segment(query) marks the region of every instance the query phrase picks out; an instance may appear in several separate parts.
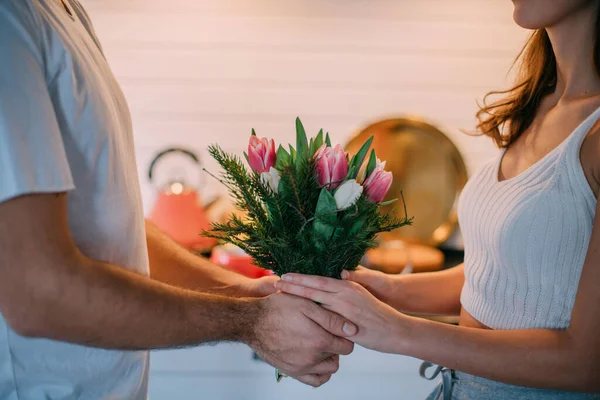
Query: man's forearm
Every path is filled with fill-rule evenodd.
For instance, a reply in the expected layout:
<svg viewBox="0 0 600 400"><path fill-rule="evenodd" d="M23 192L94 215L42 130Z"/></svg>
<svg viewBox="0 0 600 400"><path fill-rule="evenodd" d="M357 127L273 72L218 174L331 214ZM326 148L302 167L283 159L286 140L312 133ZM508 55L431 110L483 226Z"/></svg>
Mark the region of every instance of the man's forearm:
<svg viewBox="0 0 600 400"><path fill-rule="evenodd" d="M173 287L130 272L116 266L88 259L81 255L75 255L50 268L43 267L38 270L43 276L34 287L25 287L26 292L22 297L24 314L6 315L9 322L22 334L110 349L149 349L187 346L223 340L251 341L252 325L261 313L260 300L236 299L197 293Z"/></svg>
<svg viewBox="0 0 600 400"><path fill-rule="evenodd" d="M444 271L406 275L399 275L390 295L390 305L402 312L417 314L433 314L456 315L460 314L460 295L464 282L464 266L462 265Z"/></svg>
<svg viewBox="0 0 600 400"><path fill-rule="evenodd" d="M150 222L146 222L146 233L150 262L151 278L171 285L196 291L211 292L226 295L246 295L240 290L249 279L241 275L217 266L206 259L195 255L181 247Z"/></svg>

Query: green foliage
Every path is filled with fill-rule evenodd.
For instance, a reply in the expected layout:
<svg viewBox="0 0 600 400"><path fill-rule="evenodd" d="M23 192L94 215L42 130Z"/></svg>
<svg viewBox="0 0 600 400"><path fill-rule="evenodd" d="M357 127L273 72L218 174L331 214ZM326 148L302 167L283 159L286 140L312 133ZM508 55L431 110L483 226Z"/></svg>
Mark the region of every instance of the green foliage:
<svg viewBox="0 0 600 400"><path fill-rule="evenodd" d="M302 123L298 117L296 120L296 165L297 167L308 159L309 147L306 133Z"/></svg>
<svg viewBox="0 0 600 400"><path fill-rule="evenodd" d="M292 158L290 154L290 153L287 152L280 144L276 154L276 163L275 168L278 170L282 170L292 162Z"/></svg>
<svg viewBox="0 0 600 400"><path fill-rule="evenodd" d="M375 151L374 148L371 152L369 160L367 165L365 177L366 178L372 173L376 166L376 160L377 160Z"/></svg>
<svg viewBox="0 0 600 400"><path fill-rule="evenodd" d="M337 221L337 209L335 200L330 191L322 187L316 207L315 216L315 220L313 226L314 237L316 245L322 245L328 242L328 241L334 234Z"/></svg>
<svg viewBox="0 0 600 400"><path fill-rule="evenodd" d="M373 136L371 136L363 145L357 153L351 159L349 164L348 179L355 179L357 176L363 163L367 153L371 145L373 140Z"/></svg>
<svg viewBox="0 0 600 400"><path fill-rule="evenodd" d="M397 219L379 211L379 206L362 197L352 207L341 211L337 210L333 192L319 186L316 177L313 155L323 142L322 132L309 144L301 122L297 119L297 153L290 145L290 154L281 145L278 150L276 167L280 174L280 182L276 193L262 183L259 175L247 169L238 157L227 154L219 146L211 146L208 151L224 170L221 181L229 190L238 207L247 212L247 217L243 220L233 214L226 223L213 225L204 235L234 244L252 256L256 265L272 270L279 275L292 272L340 278L343 269L354 270L367 249L374 246L377 233L392 230L411 223L410 218ZM355 167L360 168L368 150L368 145L360 162L356 161ZM327 134L324 142L330 141Z"/></svg>
<svg viewBox="0 0 600 400"><path fill-rule="evenodd" d="M322 146L324 142L323 137L323 130L321 129L315 138L311 140L309 155L310 158L312 158L320 147Z"/></svg>

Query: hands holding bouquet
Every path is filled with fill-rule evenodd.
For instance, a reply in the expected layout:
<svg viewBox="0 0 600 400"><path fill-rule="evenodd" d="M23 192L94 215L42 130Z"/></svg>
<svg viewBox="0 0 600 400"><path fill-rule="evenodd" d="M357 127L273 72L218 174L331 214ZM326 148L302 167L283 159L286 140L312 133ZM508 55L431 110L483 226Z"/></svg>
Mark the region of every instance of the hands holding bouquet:
<svg viewBox="0 0 600 400"><path fill-rule="evenodd" d="M372 335L370 331L363 331L337 314L344 312L355 322L357 315L348 311L350 297L344 297L342 302L346 307L340 307L333 299L333 293L345 284L339 280L343 271L355 269L368 248L375 246L375 238L378 233L395 229L411 223L407 216L400 220L381 212L379 207L394 201L382 203L392 183L392 174L385 170L385 163L377 158L374 149L368 154L373 138L369 139L351 159L340 145L333 146L328 135L321 130L314 138L308 139L301 121L296 119L296 147L276 147L274 141L257 137L253 130L245 157L251 169L247 169L240 158L226 153L217 145L209 147L210 153L224 170L221 181L228 188L238 207L248 215L243 219L233 214L225 224L215 224L206 235L238 246L251 256L255 264L286 278L299 276L286 274L304 274L308 280L278 283L276 287L296 296L278 293L266 298L268 313L272 314L272 322L267 315L264 331L256 331L257 340L251 344L263 359L280 368L285 373L314 386L324 383L338 368L340 354L348 354L352 349L352 343L337 336L359 339L366 336L375 341L384 333ZM380 317L373 315L373 323L390 310L380 306ZM263 343L277 343L278 351L269 350ZM313 285L329 285L323 291L311 290ZM278 319L286 308L288 313L286 323ZM322 303L323 307L303 299L298 296ZM292 283L307 284L303 288ZM364 307L355 300L354 306ZM369 296L363 296L364 301L370 301ZM362 289L353 288L357 294Z"/></svg>
<svg viewBox="0 0 600 400"><path fill-rule="evenodd" d="M345 270L342 274L343 281L324 277L295 274L284 275L281 280L275 284L276 288L286 293L312 300L328 310L336 313L355 324L358 329L357 334L349 338L355 343L369 349L387 353L396 353L400 347L400 342L405 336L405 319L410 318L399 312L389 305L379 300L364 287L357 283L350 280L349 272Z"/></svg>

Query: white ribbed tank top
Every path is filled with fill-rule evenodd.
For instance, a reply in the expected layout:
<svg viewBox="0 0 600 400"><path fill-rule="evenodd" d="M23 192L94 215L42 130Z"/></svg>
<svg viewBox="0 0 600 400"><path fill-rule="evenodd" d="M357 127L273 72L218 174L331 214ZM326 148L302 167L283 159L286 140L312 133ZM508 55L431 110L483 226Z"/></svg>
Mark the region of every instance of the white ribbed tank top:
<svg viewBox="0 0 600 400"><path fill-rule="evenodd" d="M557 147L535 164L514 178L498 181L499 169L504 152L476 172L465 186L458 205L459 220L465 247L465 282L461 296L461 302L466 311L482 323L494 329L517 329L540 328L563 329L568 327L591 234L597 201L588 183L580 162L580 148L588 132L600 117L600 108L584 121Z"/></svg>

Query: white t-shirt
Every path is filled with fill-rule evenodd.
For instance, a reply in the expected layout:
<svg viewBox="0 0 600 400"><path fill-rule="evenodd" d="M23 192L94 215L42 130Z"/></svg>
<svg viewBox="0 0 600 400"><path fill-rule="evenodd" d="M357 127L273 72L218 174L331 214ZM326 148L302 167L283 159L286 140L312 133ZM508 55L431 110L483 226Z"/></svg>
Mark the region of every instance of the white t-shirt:
<svg viewBox="0 0 600 400"><path fill-rule="evenodd" d="M0 202L28 193L67 192L69 228L79 249L90 258L106 261L146 275L149 269L143 214L134 150L131 120L125 99L103 55L88 18L77 0L64 0L72 16L55 0L0 0ZM0 314L0 400L146 399L147 392L148 353L103 350L43 339L26 339L12 331Z"/></svg>

